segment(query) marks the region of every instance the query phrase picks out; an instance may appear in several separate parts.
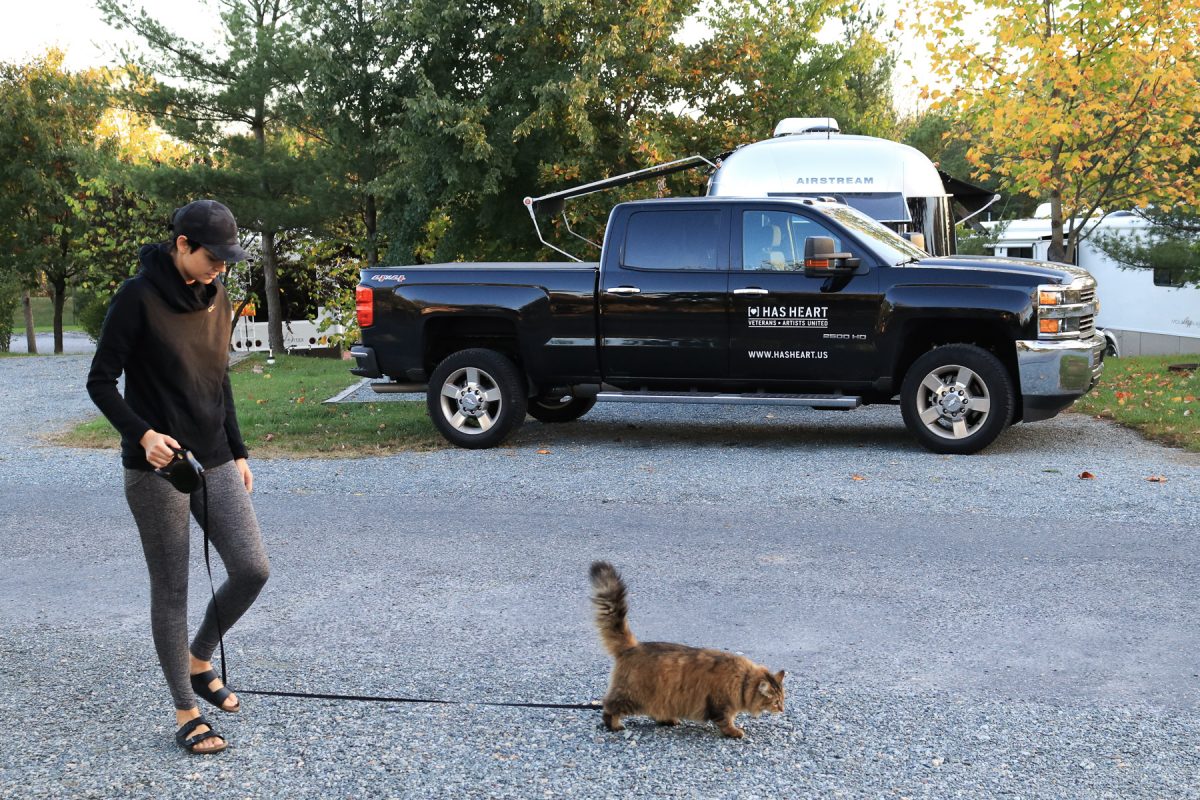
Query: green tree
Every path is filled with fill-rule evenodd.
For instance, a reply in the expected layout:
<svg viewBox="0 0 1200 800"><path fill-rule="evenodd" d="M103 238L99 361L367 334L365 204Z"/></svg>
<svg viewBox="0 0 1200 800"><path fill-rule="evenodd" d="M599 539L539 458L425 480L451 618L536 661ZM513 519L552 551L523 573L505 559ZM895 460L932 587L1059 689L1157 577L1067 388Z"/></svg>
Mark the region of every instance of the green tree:
<svg viewBox="0 0 1200 800"><path fill-rule="evenodd" d="M837 118L842 131L892 138L898 130L890 91L891 75L895 60L881 9L871 11L841 0L732 0L714 5L704 19L713 33L690 50L685 65L688 99L701 113L698 123L703 133L702 142L715 152L769 136L780 119L797 116Z"/></svg>
<svg viewBox="0 0 1200 800"><path fill-rule="evenodd" d="M380 207L391 199L379 193L378 180L394 166L393 154L383 145L389 128L403 123L404 102L415 90L415 73L411 58L415 44L408 30L409 0L303 0L300 5L300 26L308 32L303 53L305 68L302 90L295 95L296 125L325 144L329 174L334 181L321 231L322 236L351 236L369 267L378 263L381 243L379 225ZM343 218L353 214L358 224L346 225Z"/></svg>
<svg viewBox="0 0 1200 800"><path fill-rule="evenodd" d="M87 233L89 223L79 204L85 186L106 156L104 143L95 141L96 129L107 102L104 75L97 73L67 73L62 67L62 52L54 50L26 64L0 64L0 111L6 122L0 132L0 212L0 238L7 246L0 248L0 270L27 287L44 281L53 296L54 353L63 352L62 319L67 291L88 267L80 249L80 241Z"/></svg>
<svg viewBox="0 0 1200 800"><path fill-rule="evenodd" d="M502 258L542 256L521 198L694 154L714 155L729 147L766 136L780 117L803 113L834 115L855 132L889 134L894 125L887 92L891 61L878 17L829 0L791 0L781 3L739 1L717 5L708 18L712 34L697 45L684 45L678 37L685 21L700 8L699 0L645 0L631 5L610 0L557 0L531 3L450 1L414 3L409 16L417 84L403 120L388 138L396 163L381 182L397 201L385 217L400 259ZM592 240L602 235L604 211L614 198L609 194L581 199L578 231ZM657 191L702 191L703 176L667 180ZM829 27L842 35L834 44L822 44L819 33Z"/></svg>
<svg viewBox="0 0 1200 800"><path fill-rule="evenodd" d="M259 235L269 326L269 343L275 350L283 349L282 312L278 276L281 261L277 239L284 233L312 228L320 219L327 188L319 143L299 134L288 124L294 94L302 88L305 68L301 55L304 33L296 26L296 0L220 0L221 37L210 50L181 37L127 0L99 0L99 5L111 25L137 34L144 42L143 52L126 57L140 69L132 74L136 89L126 96L135 107L149 112L166 131L195 150L198 158L184 170L158 167L146 176L147 185L161 196L183 200L206 194L232 207L242 227Z"/></svg>

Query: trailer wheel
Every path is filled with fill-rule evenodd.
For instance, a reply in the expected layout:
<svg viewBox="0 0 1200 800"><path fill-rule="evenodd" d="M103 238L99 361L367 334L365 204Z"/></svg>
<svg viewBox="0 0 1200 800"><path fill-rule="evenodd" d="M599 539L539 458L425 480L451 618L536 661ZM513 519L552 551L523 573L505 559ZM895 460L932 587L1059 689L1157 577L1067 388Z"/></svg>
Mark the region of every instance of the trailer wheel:
<svg viewBox="0 0 1200 800"><path fill-rule="evenodd" d="M561 423L574 421L587 413L595 404L597 400L593 397L574 397L570 395L543 395L531 400L528 405L527 414L544 423Z"/></svg>
<svg viewBox="0 0 1200 800"><path fill-rule="evenodd" d="M936 453L969 454L985 448L1011 423L1014 407L1014 390L1008 371L995 355L977 346L962 344L941 346L924 354L913 363L903 381L901 395L902 416L909 430L924 447Z"/></svg>
<svg viewBox="0 0 1200 800"><path fill-rule="evenodd" d="M445 358L433 371L428 385L427 408L433 424L450 443L468 449L489 448L501 443L523 423L526 411L525 382L515 364L506 356L496 351L476 348L459 351Z"/></svg>

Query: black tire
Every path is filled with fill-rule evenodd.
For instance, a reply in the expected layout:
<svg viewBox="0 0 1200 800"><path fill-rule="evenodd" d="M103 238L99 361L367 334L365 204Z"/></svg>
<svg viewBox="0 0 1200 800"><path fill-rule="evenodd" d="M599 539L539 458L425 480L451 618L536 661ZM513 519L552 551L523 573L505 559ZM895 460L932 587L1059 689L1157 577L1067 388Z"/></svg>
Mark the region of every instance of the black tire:
<svg viewBox="0 0 1200 800"><path fill-rule="evenodd" d="M467 349L452 354L439 363L430 377L427 393L427 410L434 425L451 444L468 449L482 449L499 445L524 422L527 402L525 381L516 365L503 354L488 349Z"/></svg>
<svg viewBox="0 0 1200 800"><path fill-rule="evenodd" d="M901 393L901 409L906 426L922 445L933 452L947 454L968 454L978 452L993 442L1011 422L1015 403L1013 384L1007 369L995 355L975 345L955 344L939 347L924 354L911 365L903 381Z"/></svg>
<svg viewBox="0 0 1200 800"><path fill-rule="evenodd" d="M593 397L574 397L570 395L562 395L556 396L544 395L533 399L528 403L527 414L544 423L561 423L574 421L587 413L595 404L597 400Z"/></svg>

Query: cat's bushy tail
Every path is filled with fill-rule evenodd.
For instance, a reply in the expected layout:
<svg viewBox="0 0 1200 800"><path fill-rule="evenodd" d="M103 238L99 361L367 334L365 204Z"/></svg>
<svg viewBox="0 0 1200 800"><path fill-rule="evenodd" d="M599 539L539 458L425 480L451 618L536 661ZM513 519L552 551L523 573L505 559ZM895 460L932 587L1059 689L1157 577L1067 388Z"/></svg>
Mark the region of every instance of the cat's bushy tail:
<svg viewBox="0 0 1200 800"><path fill-rule="evenodd" d="M590 566L590 577L593 589L591 600L596 609L595 621L605 648L615 658L620 652L638 644L627 623L627 589L616 570L609 562L597 561Z"/></svg>

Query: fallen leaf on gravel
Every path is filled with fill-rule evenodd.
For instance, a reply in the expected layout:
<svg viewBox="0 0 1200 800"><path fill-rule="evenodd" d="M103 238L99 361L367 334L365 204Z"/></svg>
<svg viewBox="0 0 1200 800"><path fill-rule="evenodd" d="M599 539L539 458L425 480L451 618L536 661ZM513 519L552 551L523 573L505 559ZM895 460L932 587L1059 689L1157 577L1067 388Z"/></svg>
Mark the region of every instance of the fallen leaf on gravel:
<svg viewBox="0 0 1200 800"><path fill-rule="evenodd" d="M1096 476L1092 473L1088 471L1082 471L1079 476L1080 479L1089 479L1087 480L1095 479Z"/></svg>
<svg viewBox="0 0 1200 800"><path fill-rule="evenodd" d="M866 479L865 477L859 474L852 474L851 476L852 480L857 481L862 481Z"/></svg>
<svg viewBox="0 0 1200 800"><path fill-rule="evenodd" d="M1043 469L1042 472L1047 473L1057 474L1061 474L1061 471L1058 469L1054 469L1050 468L1052 469Z"/></svg>
<svg viewBox="0 0 1200 800"><path fill-rule="evenodd" d="M535 452L540 455L546 455L551 454L551 451L548 449L540 449Z"/></svg>
<svg viewBox="0 0 1200 800"><path fill-rule="evenodd" d="M1162 475L1153 475L1146 478L1146 480L1150 482L1163 483L1167 481L1166 477Z"/></svg>

